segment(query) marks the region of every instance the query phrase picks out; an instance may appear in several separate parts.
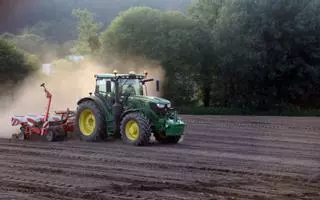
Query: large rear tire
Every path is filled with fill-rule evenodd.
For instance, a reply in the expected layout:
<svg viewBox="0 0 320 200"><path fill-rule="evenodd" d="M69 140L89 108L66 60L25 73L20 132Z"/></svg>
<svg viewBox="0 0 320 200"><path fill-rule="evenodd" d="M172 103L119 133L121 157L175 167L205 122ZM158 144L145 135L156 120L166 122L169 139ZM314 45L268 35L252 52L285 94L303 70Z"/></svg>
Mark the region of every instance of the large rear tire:
<svg viewBox="0 0 320 200"><path fill-rule="evenodd" d="M99 108L95 102L91 101L85 101L78 105L76 120L76 133L80 138L81 140L88 141L97 141L103 139L105 139L107 135L106 130L106 126L105 115L102 109Z"/></svg>
<svg viewBox="0 0 320 200"><path fill-rule="evenodd" d="M151 130L151 126L149 121L145 115L141 113L135 112L134 113L130 113L124 116L121 122L120 129L121 137L124 143L126 144L138 146L144 146L149 144L150 142Z"/></svg>

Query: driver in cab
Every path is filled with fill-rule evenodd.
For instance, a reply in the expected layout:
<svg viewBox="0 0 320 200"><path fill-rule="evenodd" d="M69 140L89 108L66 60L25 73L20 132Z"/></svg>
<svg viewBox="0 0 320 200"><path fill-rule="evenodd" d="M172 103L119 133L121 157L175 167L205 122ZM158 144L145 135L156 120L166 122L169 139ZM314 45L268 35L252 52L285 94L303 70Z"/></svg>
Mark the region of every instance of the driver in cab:
<svg viewBox="0 0 320 200"><path fill-rule="evenodd" d="M136 94L136 92L134 86L132 84L128 84L128 85L125 89L124 91L123 91L126 96L135 96Z"/></svg>

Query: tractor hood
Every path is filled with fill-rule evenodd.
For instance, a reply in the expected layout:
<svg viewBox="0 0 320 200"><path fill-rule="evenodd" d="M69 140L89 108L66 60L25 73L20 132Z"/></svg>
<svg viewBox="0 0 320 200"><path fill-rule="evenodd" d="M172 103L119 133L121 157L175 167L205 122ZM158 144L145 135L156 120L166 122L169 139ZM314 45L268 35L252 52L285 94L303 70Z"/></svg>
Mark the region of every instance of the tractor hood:
<svg viewBox="0 0 320 200"><path fill-rule="evenodd" d="M151 103L162 104L166 105L170 104L170 101L166 99L158 97L148 96L133 96L131 97L130 98L130 99L135 100L142 101L146 103L153 102Z"/></svg>

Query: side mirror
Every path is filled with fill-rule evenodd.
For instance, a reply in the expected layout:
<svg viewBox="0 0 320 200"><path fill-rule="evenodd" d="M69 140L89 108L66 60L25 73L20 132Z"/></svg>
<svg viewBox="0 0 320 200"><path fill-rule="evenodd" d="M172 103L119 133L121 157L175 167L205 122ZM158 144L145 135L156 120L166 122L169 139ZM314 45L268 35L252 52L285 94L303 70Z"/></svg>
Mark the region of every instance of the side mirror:
<svg viewBox="0 0 320 200"><path fill-rule="evenodd" d="M158 79L156 82L156 91L159 92L160 90L160 81Z"/></svg>
<svg viewBox="0 0 320 200"><path fill-rule="evenodd" d="M111 92L111 81L106 81L106 92L109 93Z"/></svg>
<svg viewBox="0 0 320 200"><path fill-rule="evenodd" d="M150 82L155 80L152 78L148 79L145 79L140 82L144 85L146 82Z"/></svg>

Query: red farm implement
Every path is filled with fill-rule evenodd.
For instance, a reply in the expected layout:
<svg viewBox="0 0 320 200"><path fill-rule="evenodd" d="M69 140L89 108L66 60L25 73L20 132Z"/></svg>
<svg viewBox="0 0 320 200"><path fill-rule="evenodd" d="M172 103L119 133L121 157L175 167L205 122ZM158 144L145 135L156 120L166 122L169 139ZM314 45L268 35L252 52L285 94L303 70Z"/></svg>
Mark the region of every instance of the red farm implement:
<svg viewBox="0 0 320 200"><path fill-rule="evenodd" d="M17 116L13 116L11 120L12 126L20 126L20 133L14 136L22 140L28 139L32 135L37 135L44 136L50 142L58 140L62 140L66 137L68 132L73 132L74 128L75 112L68 109L64 111L55 111L55 115L50 115L50 111L52 95L46 88L44 83L40 86L44 88L45 95L48 99L48 103L45 115L35 115Z"/></svg>

